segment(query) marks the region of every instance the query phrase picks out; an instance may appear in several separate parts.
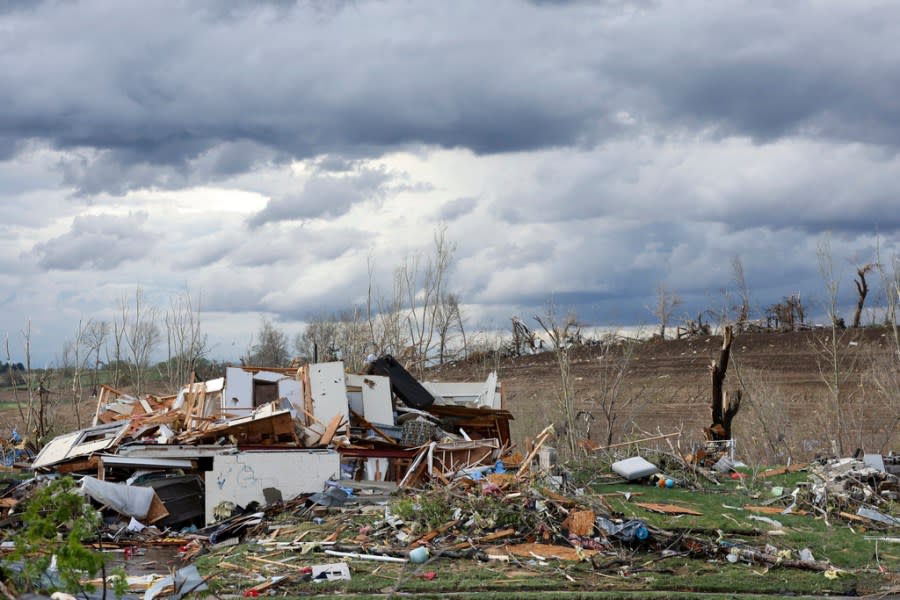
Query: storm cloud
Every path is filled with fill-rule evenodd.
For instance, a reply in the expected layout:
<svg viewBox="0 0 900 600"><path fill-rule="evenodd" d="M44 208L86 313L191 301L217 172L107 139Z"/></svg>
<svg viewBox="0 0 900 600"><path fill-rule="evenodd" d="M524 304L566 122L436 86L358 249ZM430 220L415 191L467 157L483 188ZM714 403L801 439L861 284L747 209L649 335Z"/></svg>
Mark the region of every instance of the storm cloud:
<svg viewBox="0 0 900 600"><path fill-rule="evenodd" d="M895 189L900 166L900 5L878 0L847 3L710 2L693 0L382 2L252 1L127 3L104 0L47 1L0 4L0 203L0 280L14 292L0 299L0 325L15 332L25 318L44 319L47 337L84 311L109 316L109 301L139 284L160 303L183 286L202 290L226 348L240 347L263 313L285 327L300 328L306 315L337 310L364 300L370 272L380 290L390 290L394 268L431 251L435 230L442 228L456 250L448 288L460 294L473 327L508 324L509 315L537 313L550 296L589 319L636 323L651 320L654 289L661 284L682 294L690 316L721 302L732 257L741 257L760 307L799 290L812 301L823 287L816 263L816 243L828 234L842 278L841 302L852 300L853 264L900 253L900 220Z"/></svg>

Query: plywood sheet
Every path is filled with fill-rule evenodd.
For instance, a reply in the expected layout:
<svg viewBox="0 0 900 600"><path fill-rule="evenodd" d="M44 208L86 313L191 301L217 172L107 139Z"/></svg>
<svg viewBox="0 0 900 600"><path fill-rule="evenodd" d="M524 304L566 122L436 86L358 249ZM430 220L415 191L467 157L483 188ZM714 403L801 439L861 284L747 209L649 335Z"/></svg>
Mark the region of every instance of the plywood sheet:
<svg viewBox="0 0 900 600"><path fill-rule="evenodd" d="M383 376L369 375L360 375L346 374L347 385L356 388L360 388L362 397L362 416L371 423L382 425L395 425L392 399L389 378ZM348 395L348 400L350 400L351 391Z"/></svg>
<svg viewBox="0 0 900 600"><path fill-rule="evenodd" d="M221 409L223 413L232 414L246 414L253 411L253 377L252 373L245 371L239 367L228 367L226 373L226 380Z"/></svg>
<svg viewBox="0 0 900 600"><path fill-rule="evenodd" d="M343 362L336 362L309 364L309 374L313 412L316 419L323 423L330 423L336 415L341 415L343 419L349 422L348 404Z"/></svg>
<svg viewBox="0 0 900 600"><path fill-rule="evenodd" d="M685 507L672 504L652 503L634 503L640 507L655 512L666 514L679 514L700 516L702 513L690 508Z"/></svg>

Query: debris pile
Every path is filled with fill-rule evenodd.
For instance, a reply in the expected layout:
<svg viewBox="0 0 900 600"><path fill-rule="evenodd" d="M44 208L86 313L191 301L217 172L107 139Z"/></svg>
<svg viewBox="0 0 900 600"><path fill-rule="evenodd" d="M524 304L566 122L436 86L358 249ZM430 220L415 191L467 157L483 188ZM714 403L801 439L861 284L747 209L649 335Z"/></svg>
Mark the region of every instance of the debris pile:
<svg viewBox="0 0 900 600"><path fill-rule="evenodd" d="M135 397L105 385L100 389L92 426L53 438L34 458L30 467L39 473L71 474L80 478L83 492L119 517L161 527L205 526L228 514L222 507L263 505L323 490L323 482L347 480L417 484L423 479L452 477L457 471L493 464L510 446L509 422L513 416L502 408L502 389L493 373L482 383L420 383L389 355L369 362L367 374L345 373L343 362L319 363L288 369L229 367L224 378L187 384L177 395ZM13 516L16 499L7 495L0 504L0 517ZM427 448L427 461L420 449Z"/></svg>
<svg viewBox="0 0 900 600"><path fill-rule="evenodd" d="M788 497L793 501L784 511L804 510L827 516L836 516L849 521L865 523L871 527L879 525L900 526L900 519L884 513L879 508L891 509L900 497L900 477L885 471L882 455L866 455L866 460L847 458L827 460L809 465L809 481L801 482Z"/></svg>
<svg viewBox="0 0 900 600"><path fill-rule="evenodd" d="M43 480L72 474L82 492L106 517L96 539L97 549L129 551L154 545L176 547L185 564L166 576L129 577L127 586L152 598L204 589L209 581L243 597L298 592L320 583L341 586L359 576L388 578L395 593L407 578L440 579L439 560L533 573L560 573L569 581L593 577L619 581L640 574L664 572L661 562L695 559L719 568L792 568L836 578L842 573L826 553L780 540L810 524L842 518L861 531L888 532L898 527L898 477L888 471L893 456L868 455L758 472L734 459L734 440L708 440L702 451L683 456L667 433L595 449L591 478L579 479L569 467L552 461L555 430L549 425L526 447L517 450L509 439L510 413L502 408L502 389L494 373L483 383L420 383L390 356L370 361L365 374L348 374L340 362L313 364L294 369L229 368L225 378L189 384L176 395L133 397L109 387L102 387L92 427L55 437L31 462L38 477L0 487L0 520L5 534L18 528L24 508ZM650 441L667 443L671 452L638 450ZM778 476L784 485L767 483Z"/></svg>

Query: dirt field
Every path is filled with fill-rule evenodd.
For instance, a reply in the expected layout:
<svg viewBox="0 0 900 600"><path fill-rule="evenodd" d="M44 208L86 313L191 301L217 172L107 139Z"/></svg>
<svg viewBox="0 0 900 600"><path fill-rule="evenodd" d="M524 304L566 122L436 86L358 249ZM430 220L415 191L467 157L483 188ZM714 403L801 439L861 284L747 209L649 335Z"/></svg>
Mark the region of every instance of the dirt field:
<svg viewBox="0 0 900 600"><path fill-rule="evenodd" d="M820 347L828 332L739 334L735 337L724 389L731 391L743 387L745 400L734 425L739 454L746 459L773 462L808 459L818 453L830 453L839 426L818 364L828 362ZM702 428L709 425L710 362L719 356L721 337L707 336L682 340L652 341L637 344L625 368L625 376L614 411L613 440L681 429L683 450L702 440ZM900 451L900 388L896 362L891 363L889 332L883 328L870 328L849 332L839 341L842 352L842 414L844 450L849 455L857 446L869 451ZM428 379L451 381L482 381L491 370L498 369L506 406L514 415L513 436L518 443L538 432L548 424L562 422L558 399L560 387L559 367L553 352L510 358L484 354L430 370ZM589 437L600 444L605 443L607 426L602 410L604 385L623 367L621 353L604 354L602 347L586 346L573 349L571 358L578 408L591 414ZM52 396L51 421L57 434L76 428L70 392ZM0 393L0 436L6 436L18 422L18 414L8 390ZM87 425L95 407L95 399L85 397L80 406L83 427ZM888 394L880 393L875 383L884 383Z"/></svg>
<svg viewBox="0 0 900 600"><path fill-rule="evenodd" d="M829 453L837 430L831 399L818 365L829 374L829 358L821 350L829 332L736 334L724 388L729 391L744 387L744 402L734 425L739 452L754 460L782 461L807 459L820 452ZM613 430L614 443L629 435L668 433L681 428L683 449L702 440L702 428L710 424L711 383L708 367L720 354L721 336L705 336L681 340L653 341L637 344L627 365ZM839 339L841 352L843 438L845 454L860 446L869 451L900 450L900 434L897 430L900 402L896 381L897 363L890 363L890 335L886 329L870 328L849 332ZM433 370L435 380L478 380L493 368L498 368L503 386L505 405L515 416L513 435L520 441L539 432L548 422L561 421L559 406L560 375L556 358L551 352L537 355L497 360L483 356ZM605 356L601 348L588 346L574 350L571 358L578 408L592 413L590 439L602 443L606 440L606 424L601 412L603 384L621 368L621 357ZM876 390L873 368L882 376L890 398Z"/></svg>

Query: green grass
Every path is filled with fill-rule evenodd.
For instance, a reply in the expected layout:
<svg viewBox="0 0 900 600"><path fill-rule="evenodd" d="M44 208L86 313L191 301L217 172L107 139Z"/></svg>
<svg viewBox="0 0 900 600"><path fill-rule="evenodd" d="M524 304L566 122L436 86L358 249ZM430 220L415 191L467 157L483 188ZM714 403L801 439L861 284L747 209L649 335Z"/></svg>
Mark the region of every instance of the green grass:
<svg viewBox="0 0 900 600"><path fill-rule="evenodd" d="M760 548L768 544L784 550L810 548L817 560L827 560L842 571L838 578L830 579L820 572L740 562L731 565L720 556L661 556L662 545L652 540L641 547L626 549L623 564L597 570L589 561L580 563L549 561L543 564L525 559L504 563L438 557L419 567L351 559L352 581L320 584L289 581L275 588L276 596L331 597L344 594L355 598L386 597L390 592L419 598L476 597L480 599L547 598L572 599L657 598L761 598L789 594L793 596L851 595L881 592L889 583L877 569L875 542L863 539L867 534L879 534L839 521L799 515L762 515L782 522L784 535L772 535L769 525L747 518L754 514L741 508L745 505L758 505L771 498L771 485L781 485L789 492L797 482L808 479L806 473L794 473L765 480L727 483L704 490L670 489L623 483L596 486L613 509L626 518L640 518L653 527L671 531L681 531L713 541L722 536L722 541ZM231 569L214 570L222 559L265 575L269 566L245 558L248 553L276 561L296 555L289 563L295 567L341 561L341 559L313 552L301 556L290 551L274 552L246 543L197 560L202 573L215 573L210 582L217 594L239 594L259 582ZM636 501L678 504L697 510L700 516L677 516L657 514L636 506ZM900 572L900 547L881 543L877 552L881 567L895 573ZM359 526L379 516L344 515L339 520L348 525L340 540L347 541L355 537ZM334 521L318 526L304 522L299 529L315 529L305 539L321 539L335 529ZM438 576L429 582L420 575L433 570ZM613 492L632 492L631 502L626 500ZM278 566L268 573L283 574L287 568Z"/></svg>
<svg viewBox="0 0 900 600"><path fill-rule="evenodd" d="M868 535L878 535L878 531L868 531L857 524L849 524L840 519L830 519L828 523L821 516L803 515L767 515L741 510L744 505L759 505L772 498L770 490L773 485L782 486L789 492L796 483L807 479L806 473L794 473L763 480L752 487L740 482L730 482L702 491L676 488L668 489L626 484L602 487L601 494L617 491L639 493L628 502L623 497L607 496L608 503L627 518L640 518L650 525L663 529L715 535L715 531L722 531L730 541L743 541L752 546L772 545L780 549L800 550L808 547L817 560L827 560L840 569L876 568L875 554L876 542L863 539ZM657 514L636 506L637 502L669 503L691 508L702 513L702 516ZM900 571L900 548L894 549L882 543L879 547L881 565L892 571ZM764 522L753 520L751 516L767 517L781 523L784 535L771 535L773 528Z"/></svg>

